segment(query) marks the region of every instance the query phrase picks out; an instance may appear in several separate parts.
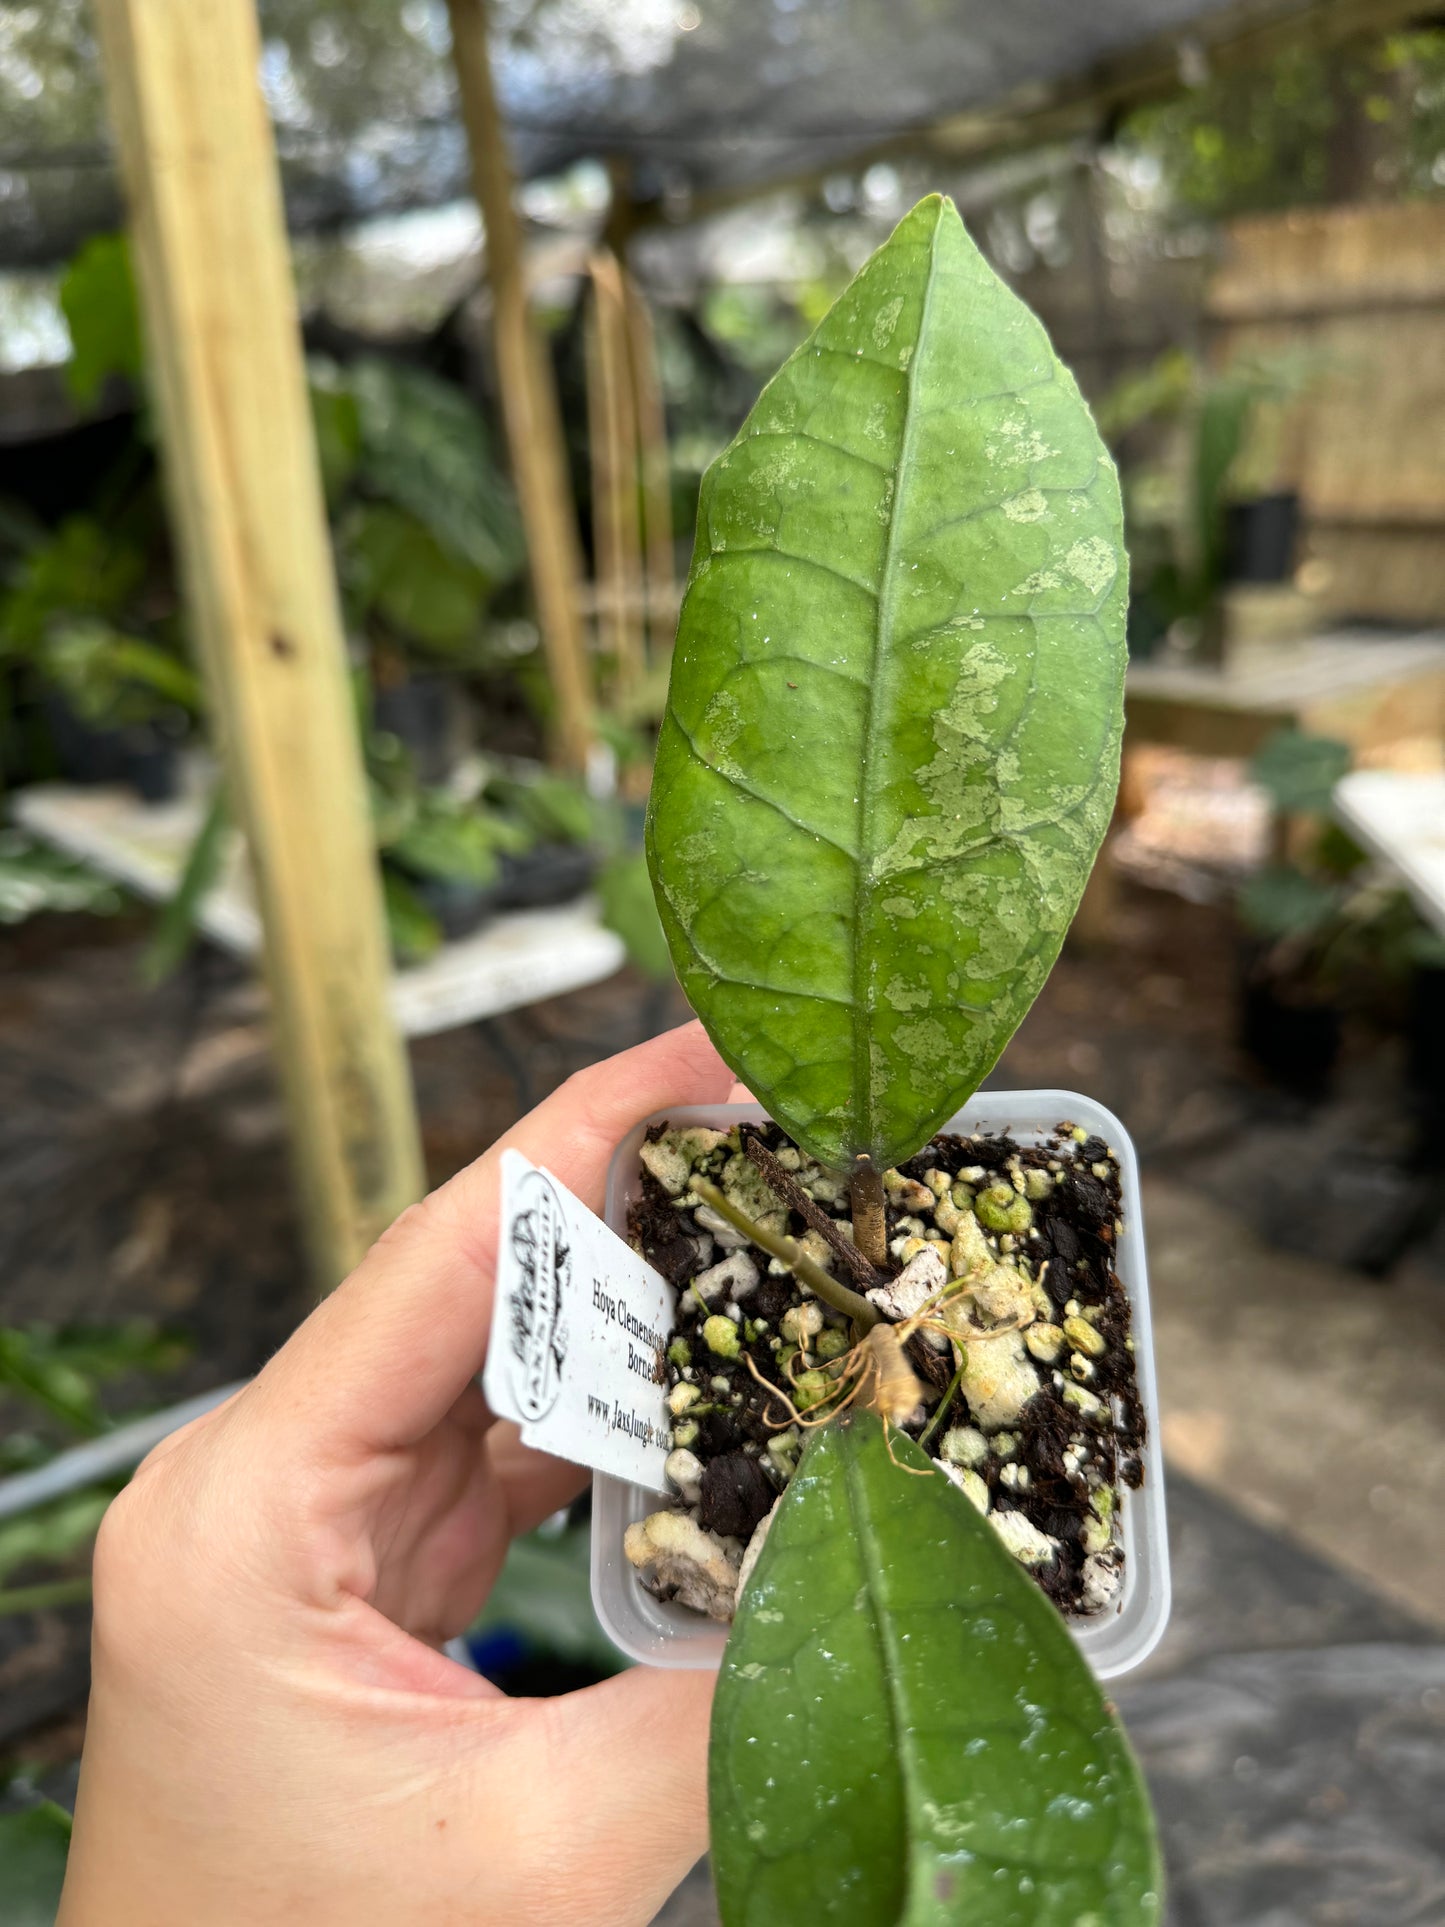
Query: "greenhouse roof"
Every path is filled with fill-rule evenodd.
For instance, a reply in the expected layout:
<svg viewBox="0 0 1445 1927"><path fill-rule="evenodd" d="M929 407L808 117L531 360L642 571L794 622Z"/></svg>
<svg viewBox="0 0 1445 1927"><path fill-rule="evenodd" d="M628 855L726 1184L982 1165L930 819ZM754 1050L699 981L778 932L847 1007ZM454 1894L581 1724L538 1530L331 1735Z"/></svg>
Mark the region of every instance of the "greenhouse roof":
<svg viewBox="0 0 1445 1927"><path fill-rule="evenodd" d="M626 162L635 197L681 207L840 167L865 153L923 141L948 154L976 152L1060 109L1086 112L1197 70L1236 45L1333 17L1343 26L1381 23L1382 0L492 0L497 76L521 173L541 176L588 157ZM466 191L466 154L456 111L445 0L260 0L264 82L283 160L290 220L299 230L337 227L386 211L442 203ZM116 224L118 206L87 0L0 1L0 265L59 259L87 232Z"/></svg>

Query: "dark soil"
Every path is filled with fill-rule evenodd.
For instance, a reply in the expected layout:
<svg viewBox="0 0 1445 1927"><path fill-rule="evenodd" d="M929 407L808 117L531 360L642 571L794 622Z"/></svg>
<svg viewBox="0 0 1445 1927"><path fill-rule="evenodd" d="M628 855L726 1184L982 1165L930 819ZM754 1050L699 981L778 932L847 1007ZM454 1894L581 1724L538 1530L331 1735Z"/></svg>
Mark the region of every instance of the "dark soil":
<svg viewBox="0 0 1445 1927"><path fill-rule="evenodd" d="M1104 1346L1087 1361L1065 1347L1052 1370L1040 1362L1041 1388L973 1468L988 1488L990 1512L1019 1511L1061 1547L1051 1563L1035 1569L1040 1583L1066 1612L1083 1610L1084 1528L1092 1520L1091 1495L1099 1486L1140 1485L1145 1423L1134 1370L1128 1300L1112 1263L1122 1207L1117 1163L1107 1144L1060 1124L1052 1138L1031 1146L1002 1137L938 1137L901 1168L901 1177L923 1183L928 1171L973 1172L977 1190L1002 1180L1016 1196L1013 1174L1043 1173L1050 1192L1033 1203L1033 1227L1014 1252L987 1233L999 1260L1018 1259L1047 1292L1054 1323L1085 1314ZM697 1385L702 1397L684 1413L678 1438L703 1464L697 1521L712 1532L746 1541L782 1490L788 1473L768 1446L790 1422L780 1396L798 1397L787 1367L794 1348L779 1334L784 1315L808 1299L790 1272L769 1269L766 1255L754 1252L762 1277L737 1305L737 1357L718 1356L702 1336L706 1320L724 1309L720 1295L703 1304L687 1286L719 1258L687 1192L675 1199L650 1171L642 1171L643 1194L630 1216L631 1240L680 1293L673 1337L687 1348L670 1354L667 1383ZM919 1332L908 1339L908 1357L925 1388L925 1414L907 1428L936 1459L951 1429L975 1423L965 1397L955 1384L953 1347L940 1352ZM816 1224L821 1208L767 1159L754 1159L788 1213L787 1234L799 1239ZM1063 1393L1080 1376L1114 1421L1085 1422ZM770 1124L740 1127L735 1149L751 1134L772 1153L791 1149L791 1140ZM907 1205L891 1199L886 1210L890 1245L909 1234ZM825 1308L826 1331L843 1332L843 1316ZM846 1202L830 1207L833 1225L847 1224ZM886 1276L902 1270L901 1254L893 1256ZM660 1124L648 1134L654 1142L667 1131ZM795 1374L810 1361L792 1359Z"/></svg>

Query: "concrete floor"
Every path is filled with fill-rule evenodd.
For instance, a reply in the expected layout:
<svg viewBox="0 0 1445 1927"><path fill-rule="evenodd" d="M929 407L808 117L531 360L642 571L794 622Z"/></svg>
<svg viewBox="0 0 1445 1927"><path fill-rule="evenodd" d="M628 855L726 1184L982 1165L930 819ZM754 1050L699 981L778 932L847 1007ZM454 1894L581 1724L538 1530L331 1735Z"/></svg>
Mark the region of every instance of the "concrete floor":
<svg viewBox="0 0 1445 1927"><path fill-rule="evenodd" d="M1145 1177L1145 1206L1164 1446L1168 1461L1257 1520L1338 1563L1421 1619L1445 1625L1445 1299L1439 1280L1421 1265L1385 1283L1267 1248L1201 1194L1170 1181Z"/></svg>

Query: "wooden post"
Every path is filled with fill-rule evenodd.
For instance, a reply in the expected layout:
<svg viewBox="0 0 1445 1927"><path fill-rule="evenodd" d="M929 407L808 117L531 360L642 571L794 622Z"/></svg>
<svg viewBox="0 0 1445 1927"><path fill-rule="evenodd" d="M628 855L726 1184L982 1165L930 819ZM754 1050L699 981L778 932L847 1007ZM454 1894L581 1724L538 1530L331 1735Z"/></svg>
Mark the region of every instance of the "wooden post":
<svg viewBox="0 0 1445 1927"><path fill-rule="evenodd" d="M491 74L486 0L448 0L455 64L470 153L474 192L483 216L488 276L493 298L493 330L505 424L528 547L534 594L556 707L555 747L562 763L576 771L584 770L593 736L591 692L578 599L583 570L555 384L528 309L521 236L513 202L513 182Z"/></svg>
<svg viewBox="0 0 1445 1927"><path fill-rule="evenodd" d="M423 1190L423 1168L405 1054L388 1007L389 960L374 847L307 393L274 146L258 85L260 47L253 0L97 0L96 14L125 181L173 518L230 796L244 824L264 927L276 1046L301 1184L304 1220L318 1284L329 1289L350 1269L376 1235Z"/></svg>
<svg viewBox="0 0 1445 1927"><path fill-rule="evenodd" d="M634 694L644 671L642 552L637 421L623 275L615 256L603 249L590 260L591 299L586 317L588 413L592 481L595 571L599 638L614 658L617 696Z"/></svg>
<svg viewBox="0 0 1445 1927"><path fill-rule="evenodd" d="M653 327L644 295L624 269L631 362L637 418L645 540L645 572L648 638L653 666L665 659L672 646L678 619L678 601L672 513L671 462Z"/></svg>

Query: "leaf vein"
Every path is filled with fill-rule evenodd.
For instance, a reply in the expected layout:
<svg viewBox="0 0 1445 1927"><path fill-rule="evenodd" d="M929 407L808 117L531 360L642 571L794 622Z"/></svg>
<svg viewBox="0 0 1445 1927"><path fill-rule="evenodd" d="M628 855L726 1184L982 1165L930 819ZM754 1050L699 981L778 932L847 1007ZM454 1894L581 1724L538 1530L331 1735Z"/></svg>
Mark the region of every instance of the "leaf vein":
<svg viewBox="0 0 1445 1927"><path fill-rule="evenodd" d="M833 837L798 818L781 803L754 788L739 773L722 769L707 759L673 706L669 705L669 712L689 750L699 764L752 800L772 810L801 833L829 845L855 865L859 863L859 856Z"/></svg>

